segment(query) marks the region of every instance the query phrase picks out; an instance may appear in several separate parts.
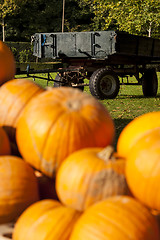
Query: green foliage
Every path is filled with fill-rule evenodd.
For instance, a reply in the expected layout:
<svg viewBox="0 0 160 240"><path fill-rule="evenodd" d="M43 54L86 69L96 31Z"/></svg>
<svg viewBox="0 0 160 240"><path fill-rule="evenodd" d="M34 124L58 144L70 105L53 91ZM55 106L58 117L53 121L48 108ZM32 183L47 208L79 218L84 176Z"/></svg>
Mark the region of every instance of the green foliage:
<svg viewBox="0 0 160 240"><path fill-rule="evenodd" d="M115 29L135 34L146 36L150 35L154 37L160 38L160 7L159 0L87 0L65 0L64 31L80 31L103 30ZM30 36L36 32L62 32L62 17L63 1L51 0L0 0L0 17L4 20L5 18L5 32L7 41L26 41L30 42Z"/></svg>
<svg viewBox="0 0 160 240"><path fill-rule="evenodd" d="M125 31L132 34L136 34L145 36L160 37L160 5L159 0L120 0L122 1L117 0L113 1L109 0L108 1L102 0L92 0L94 1L86 0L80 0L82 6L90 6L90 9L94 14L93 22L92 27L96 30L101 30L116 29L121 31Z"/></svg>
<svg viewBox="0 0 160 240"><path fill-rule="evenodd" d="M160 25L160 7L159 0L125 0L121 1L117 1L115 4L110 5L112 6L110 13L109 11L109 17L107 21L106 19L106 29L108 26L109 22L113 19L115 20L119 30L124 31L135 34L147 36L153 36L158 32Z"/></svg>
<svg viewBox="0 0 160 240"><path fill-rule="evenodd" d="M24 42L19 43L13 42L6 42L6 43L10 48L13 53L15 60L18 63L35 62L36 58L37 57L33 56L33 47L30 43Z"/></svg>
<svg viewBox="0 0 160 240"><path fill-rule="evenodd" d="M22 63L29 62L30 61L30 57L31 53L30 51L25 49L26 50L21 50L23 51L19 52L19 62Z"/></svg>
<svg viewBox="0 0 160 240"><path fill-rule="evenodd" d="M6 34L6 39L9 41L30 41L31 35L37 32L62 32L62 5L63 1L51 0L29 0L21 1L15 0L19 7L15 13L14 17L11 15L7 15L6 19L7 23ZM65 0L65 22L64 31L82 31L85 29L89 30L88 26L91 21L90 18L90 12L86 9L82 9L79 5L77 0Z"/></svg>
<svg viewBox="0 0 160 240"><path fill-rule="evenodd" d="M7 14L11 14L9 15L13 14L15 10L16 10L18 6L17 6L15 1L13 0L0 0L0 17L4 19L7 15Z"/></svg>

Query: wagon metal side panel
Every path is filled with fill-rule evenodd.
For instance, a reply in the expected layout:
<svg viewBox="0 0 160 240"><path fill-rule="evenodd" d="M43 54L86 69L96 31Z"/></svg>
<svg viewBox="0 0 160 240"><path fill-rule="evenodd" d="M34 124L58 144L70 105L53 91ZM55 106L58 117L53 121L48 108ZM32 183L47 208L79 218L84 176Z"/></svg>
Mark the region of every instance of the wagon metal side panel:
<svg viewBox="0 0 160 240"><path fill-rule="evenodd" d="M117 33L116 52L118 54L129 56L147 57L150 58L157 58L157 56L160 60L160 40L147 37L138 36L125 33Z"/></svg>
<svg viewBox="0 0 160 240"><path fill-rule="evenodd" d="M111 54L115 53L115 32L113 31L100 31L96 32L88 32L54 33L47 33L35 34L34 37L35 41L33 41L34 43L34 50L33 54L41 58L66 58L64 57L71 58L106 58Z"/></svg>
<svg viewBox="0 0 160 240"><path fill-rule="evenodd" d="M160 40L147 37L145 37L114 31L97 31L93 32L68 32L60 33L62 32L54 33L36 33L32 36L33 40L33 55L34 55L40 58L51 58L55 59L70 58L101 59L104 60L108 58L111 59L113 55L113 57L118 56L133 57L135 56L140 59L145 57L149 59L160 58Z"/></svg>
<svg viewBox="0 0 160 240"><path fill-rule="evenodd" d="M115 53L115 38L114 40L115 32L113 31L98 31L94 32L89 32L77 33L76 46L76 53L77 57L84 57L89 56L92 58L100 59L107 58L109 54L110 55L114 53Z"/></svg>
<svg viewBox="0 0 160 240"><path fill-rule="evenodd" d="M31 41L33 44L33 55L38 57L41 58L42 57L41 46L42 45L41 38L41 34L35 33L37 34L35 34L31 37Z"/></svg>
<svg viewBox="0 0 160 240"><path fill-rule="evenodd" d="M153 57L158 58L160 59L160 40L158 39L154 39L153 46Z"/></svg>

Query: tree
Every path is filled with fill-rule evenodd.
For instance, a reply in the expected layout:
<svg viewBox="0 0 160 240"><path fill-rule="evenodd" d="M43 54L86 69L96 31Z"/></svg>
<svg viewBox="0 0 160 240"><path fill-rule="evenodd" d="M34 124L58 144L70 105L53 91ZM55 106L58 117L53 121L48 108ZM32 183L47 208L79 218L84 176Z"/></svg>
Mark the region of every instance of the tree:
<svg viewBox="0 0 160 240"><path fill-rule="evenodd" d="M130 33L147 36L147 34L150 38L151 36L155 36L159 29L160 25L160 7L159 0L124 0L122 1L118 1L114 4L112 4L112 7L110 12L109 13L109 17L106 21L106 26L107 28L109 23L110 24L111 19L115 19L119 30L126 31Z"/></svg>
<svg viewBox="0 0 160 240"><path fill-rule="evenodd" d="M90 25L90 29L93 30L105 30L106 20L107 19L108 19L110 8L111 10L111 5L113 1L107 0L109 1L103 0L79 0L79 5L84 9L89 9L90 13L92 17L92 23Z"/></svg>
<svg viewBox="0 0 160 240"><path fill-rule="evenodd" d="M90 9L94 14L93 22L92 27L96 30L106 30L115 28L121 31L125 31L129 33L147 36L158 36L160 28L160 7L159 0L120 0L122 1L116 0L92 0L94 1L86 0L80 0L82 6L90 6Z"/></svg>
<svg viewBox="0 0 160 240"><path fill-rule="evenodd" d="M14 0L0 0L0 13L1 21L2 29L3 41L5 41L5 18L8 14L12 15L17 8L17 6Z"/></svg>
<svg viewBox="0 0 160 240"><path fill-rule="evenodd" d="M57 0L25 0L21 1L19 0L15 0L18 7L14 13L14 16L7 14L6 19L8 25L6 39L9 41L30 41L32 35L37 32L41 33L42 32L62 32L62 20L63 0L59 1L57 5ZM90 30L89 26L91 21L91 13L88 6L84 8L79 5L79 0L65 0L65 12L64 27L64 31L77 31Z"/></svg>

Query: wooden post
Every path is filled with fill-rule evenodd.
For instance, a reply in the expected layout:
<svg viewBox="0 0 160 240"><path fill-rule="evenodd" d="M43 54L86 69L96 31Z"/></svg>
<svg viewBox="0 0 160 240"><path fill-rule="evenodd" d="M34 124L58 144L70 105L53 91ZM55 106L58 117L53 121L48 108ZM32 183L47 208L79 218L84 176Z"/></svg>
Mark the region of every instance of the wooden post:
<svg viewBox="0 0 160 240"><path fill-rule="evenodd" d="M64 14L65 4L65 0L63 0L63 5L62 18L62 33L64 30Z"/></svg>

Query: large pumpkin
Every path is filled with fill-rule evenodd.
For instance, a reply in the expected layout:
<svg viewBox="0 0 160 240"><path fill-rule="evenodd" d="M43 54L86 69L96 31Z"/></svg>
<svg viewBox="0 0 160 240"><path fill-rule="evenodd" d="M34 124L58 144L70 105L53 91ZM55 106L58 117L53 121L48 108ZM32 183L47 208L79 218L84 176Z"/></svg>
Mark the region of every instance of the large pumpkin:
<svg viewBox="0 0 160 240"><path fill-rule="evenodd" d="M59 202L55 200L47 199L46 200L42 200L32 205L24 211L22 215L19 218L15 225L14 231L13 234L13 240L47 240L51 239L56 240L68 240L74 225L79 217L80 213L70 208L68 208L64 206Z"/></svg>
<svg viewBox="0 0 160 240"><path fill-rule="evenodd" d="M108 199L99 202L93 205L86 210L80 217L76 223L72 232L71 236L68 240L130 240L128 239L137 240L158 240L160 236L158 225L157 221L147 208L139 202L133 198L125 196L115 196Z"/></svg>
<svg viewBox="0 0 160 240"><path fill-rule="evenodd" d="M115 132L114 123L105 107L97 100L92 96L77 89L66 87L59 88L52 88L40 94L31 101L30 101L18 122L16 138L19 149L24 159L37 169L49 176L53 176L55 171L57 170L64 159L74 151L87 147L104 147L109 144L113 143L114 136Z"/></svg>
<svg viewBox="0 0 160 240"><path fill-rule="evenodd" d="M42 88L33 82L29 80L25 79L13 79L3 84L0 88L0 126L4 127L9 137L11 143L14 147L15 141L15 133L18 119L22 113L24 108L32 98L43 91L44 91Z"/></svg>
<svg viewBox="0 0 160 240"><path fill-rule="evenodd" d="M142 135L147 131L156 127L160 127L160 111L156 111L158 112L152 112L146 113L136 118L129 123L121 132L117 142L117 150L118 154L122 157L127 157L128 153L131 148Z"/></svg>
<svg viewBox="0 0 160 240"><path fill-rule="evenodd" d="M156 209L160 211L160 154L160 128L156 128L151 130L141 137L131 149L129 153L127 158L126 169L126 178L129 186L134 196L140 200L144 204L152 209Z"/></svg>
<svg viewBox="0 0 160 240"><path fill-rule="evenodd" d="M125 165L126 161L119 159L115 157L114 149L110 145L104 149L100 148L86 148L73 153L65 160L63 162L58 170L56 177L56 189L59 199L66 205L78 210L83 211L91 205L101 200L111 196L118 195L124 195L129 193L128 188L125 177Z"/></svg>
<svg viewBox="0 0 160 240"><path fill-rule="evenodd" d="M16 66L14 56L11 50L10 49L4 42L0 41L0 85L1 85L5 82L14 78L16 71Z"/></svg>
<svg viewBox="0 0 160 240"><path fill-rule="evenodd" d="M34 170L24 161L21 158L13 156L0 156L0 223L15 221L24 210L31 204L39 200L39 196L37 179L34 173Z"/></svg>

